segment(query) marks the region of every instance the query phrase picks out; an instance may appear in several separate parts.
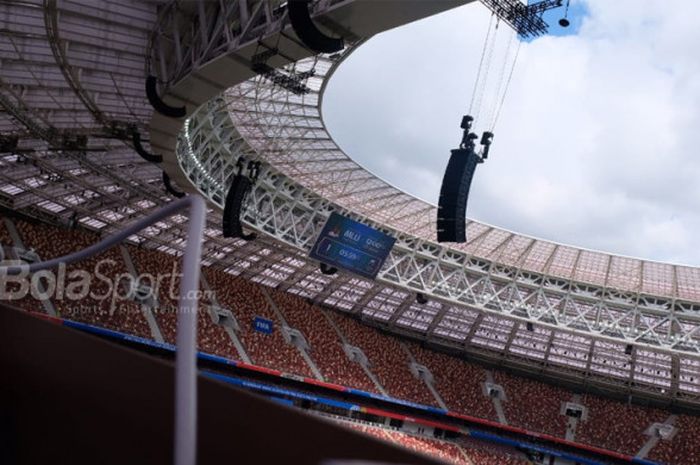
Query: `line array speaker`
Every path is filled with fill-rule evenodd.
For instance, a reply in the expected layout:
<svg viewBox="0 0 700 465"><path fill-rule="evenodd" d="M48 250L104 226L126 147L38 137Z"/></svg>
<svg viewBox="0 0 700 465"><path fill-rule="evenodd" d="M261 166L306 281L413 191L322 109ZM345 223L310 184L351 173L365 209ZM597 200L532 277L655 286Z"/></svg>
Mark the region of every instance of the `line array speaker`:
<svg viewBox="0 0 700 465"><path fill-rule="evenodd" d="M451 156L444 176L440 194L438 210L437 227L438 242L466 242L466 210L469 192L477 164L481 162L481 158L473 150L465 149L456 149L451 151Z"/></svg>
<svg viewBox="0 0 700 465"><path fill-rule="evenodd" d="M245 175L240 174L235 175L225 201L223 217L223 236L226 238L238 237L248 241L255 239L256 233L244 234L240 220L240 216L243 203L252 186L252 181Z"/></svg>

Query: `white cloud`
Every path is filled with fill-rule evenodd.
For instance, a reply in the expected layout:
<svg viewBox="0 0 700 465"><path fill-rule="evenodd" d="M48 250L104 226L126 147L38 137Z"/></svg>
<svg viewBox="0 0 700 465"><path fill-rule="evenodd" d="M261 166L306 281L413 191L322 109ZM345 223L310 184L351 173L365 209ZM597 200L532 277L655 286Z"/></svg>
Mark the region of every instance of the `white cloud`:
<svg viewBox="0 0 700 465"><path fill-rule="evenodd" d="M577 35L549 36L522 45L518 65L497 129L491 158L477 169L467 214L475 219L534 236L595 249L658 260L700 265L700 241L696 233L700 227L700 160L696 149L700 116L700 56L695 49L700 42L700 29L696 25L700 2L641 0L584 0L588 13ZM375 37L346 61L332 80L325 98L324 115L332 135L351 157L399 187L435 204L440 182L450 151L460 141L459 119L468 108L489 14L482 6L475 3Z"/></svg>

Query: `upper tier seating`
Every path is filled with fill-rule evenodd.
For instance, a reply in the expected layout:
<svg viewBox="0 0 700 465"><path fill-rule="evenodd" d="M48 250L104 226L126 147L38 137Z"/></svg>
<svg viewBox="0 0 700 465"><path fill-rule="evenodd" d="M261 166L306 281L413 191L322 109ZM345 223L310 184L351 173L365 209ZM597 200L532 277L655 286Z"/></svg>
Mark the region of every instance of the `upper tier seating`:
<svg viewBox="0 0 700 465"><path fill-rule="evenodd" d="M681 415L675 420L675 425L679 430L672 440L668 441L661 440L650 452L647 458L667 464L672 465L695 465L700 464L700 418Z"/></svg>
<svg viewBox="0 0 700 465"><path fill-rule="evenodd" d="M588 420L579 422L576 433L577 442L585 443L631 455L636 455L649 438L644 433L651 424L665 421L669 414L658 409L641 407L627 404L590 395L583 395L581 402L588 410Z"/></svg>
<svg viewBox="0 0 700 465"><path fill-rule="evenodd" d="M239 338L254 364L311 377L311 371L297 349L285 342L279 330L280 321L270 307L259 285L208 266L203 272L222 306L232 311L240 326ZM337 335L321 309L296 296L269 290L290 325L303 333L311 348L310 353L327 381L374 392L375 388L359 366L346 358ZM576 433L576 441L632 455L636 454L649 438L643 433L651 424L665 422L670 412L626 404L585 394L579 402L588 408L588 420L579 422ZM408 355L398 340L340 314L328 312L349 343L360 347L366 354L379 381L392 396L429 405L436 403L425 384L410 373ZM491 420L496 419L492 400L483 395L481 384L486 380L486 370L479 365L470 363L405 342L417 362L429 368L435 379L435 388L451 410ZM503 386L508 400L502 404L509 424L535 431L564 436L564 416L559 415L561 403L571 399L572 393L545 384L495 371L494 381ZM113 309L110 299L103 300L89 295L80 300L52 299L59 316L147 338L152 337L142 309L132 300L118 299ZM34 249L43 260L72 253L98 241L96 234L13 219L21 239L27 248ZM649 458L670 464L700 464L700 418L680 415L675 424L679 431L672 441L661 441L650 451ZM225 330L212 322L208 313L211 302L205 296L200 302L198 341L201 350L234 359L241 359ZM112 260L102 265L101 272L112 280L127 272L127 267L117 247L98 256L67 267L67 272L82 269L93 275L90 291L100 294L108 291L110 284L94 277L95 266L102 260ZM174 296L169 295L169 284L159 290L160 307L155 311L156 321L166 341L174 343L179 280L175 279ZM181 259L156 251L128 246L138 273L171 273L173 264ZM252 330L252 320L258 315L271 320L278 326L273 334L268 335ZM33 311L44 312L42 304L28 297L12 304ZM12 247L12 241L3 221L0 221L0 243ZM126 291L123 281L119 287L119 294L123 296ZM479 458L489 465L488 458Z"/></svg>
<svg viewBox="0 0 700 465"><path fill-rule="evenodd" d="M418 363L427 367L433 375L436 389L449 409L469 415L496 421L497 417L491 399L485 396L482 389L482 383L486 381L485 370L478 365L470 364L456 358L440 353L424 349L416 344L410 344L409 348Z"/></svg>
<svg viewBox="0 0 700 465"><path fill-rule="evenodd" d="M0 216L0 245L3 249L2 257L9 261L17 258L14 253L14 243L5 225L4 219ZM31 311L42 311L42 307L40 303L30 297L14 300L11 303L16 306ZM9 296L20 290L20 285L15 283L8 283L6 289L8 297Z"/></svg>
<svg viewBox="0 0 700 465"><path fill-rule="evenodd" d="M350 386L370 392L377 392L376 388L359 365L348 358L342 347L342 343L335 330L328 321L324 311L318 307L310 304L300 297L291 294L278 291L270 290L270 294L290 325L303 333L310 346L309 353L324 377L327 381L346 386Z"/></svg>
<svg viewBox="0 0 700 465"><path fill-rule="evenodd" d="M398 398L429 405L436 405L436 401L423 381L414 377L410 371L408 356L397 339L386 336L373 329L363 325L352 319L343 315L333 314L332 317L346 338L348 343L361 348L370 362L371 370L389 395Z"/></svg>
<svg viewBox="0 0 700 465"><path fill-rule="evenodd" d="M129 253L139 276L143 278L143 282L157 289L156 295L158 300L158 306L152 309L162 335L166 342L175 343L177 324L177 314L179 295L181 257L176 257L162 252L129 247ZM209 314L211 303L204 293L199 301L200 309L198 316L198 348L202 351L232 359L240 358L230 338L222 326L214 324ZM159 283L151 279L145 279L146 275L163 277ZM176 275L171 277L165 275Z"/></svg>
<svg viewBox="0 0 700 465"><path fill-rule="evenodd" d="M210 286L216 290L216 294L220 304L231 311L237 320L240 327L239 337L248 355L255 364L262 366L308 377L315 378L307 363L302 357L297 348L287 343L279 330L280 322L270 307L258 284L231 275L223 271L212 268L208 268L203 271ZM272 334L267 334L254 330L253 323L256 316L271 320L277 326Z"/></svg>
<svg viewBox="0 0 700 465"><path fill-rule="evenodd" d="M0 216L0 245L6 246L8 247L13 246L13 242L11 237L5 226L4 219L4 218Z"/></svg>
<svg viewBox="0 0 700 465"><path fill-rule="evenodd" d="M53 298L52 302L61 317L84 322L149 338L151 337L150 329L138 304L125 298L126 294L125 279L126 268L118 248L111 248L105 252L68 266L66 270L66 289L67 291L71 271L83 270L92 276L86 295L78 299L71 299L66 293L65 298ZM25 247L35 250L43 261L66 255L83 249L99 240L96 236L85 231L71 230L15 220L16 227ZM31 309L35 311L44 311L38 301ZM97 270L103 277L94 277ZM21 302L22 306L26 308L27 303Z"/></svg>
<svg viewBox="0 0 700 465"><path fill-rule="evenodd" d="M151 287L154 296L157 300L157 306L152 309L164 340L169 343L175 343L176 327L176 313L178 306L179 277L169 275L179 273L179 266L174 269L173 265L177 259L171 256L155 250L147 250L135 247L127 247L140 283Z"/></svg>
<svg viewBox="0 0 700 465"><path fill-rule="evenodd" d="M507 399L502 402L504 413L508 423L528 430L550 434L555 436L564 437L566 432L567 417L560 414L562 402L571 401L572 393L563 389L510 375L501 371L494 371L494 381L503 387Z"/></svg>

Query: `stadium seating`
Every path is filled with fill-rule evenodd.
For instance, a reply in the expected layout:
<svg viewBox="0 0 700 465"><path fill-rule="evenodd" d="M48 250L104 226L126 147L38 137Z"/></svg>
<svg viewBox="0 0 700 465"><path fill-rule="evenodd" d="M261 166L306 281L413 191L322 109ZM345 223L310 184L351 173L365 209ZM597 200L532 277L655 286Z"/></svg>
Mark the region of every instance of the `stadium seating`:
<svg viewBox="0 0 700 465"><path fill-rule="evenodd" d="M588 419L579 423L576 434L576 441L612 450L616 450L623 453L636 455L649 438L643 433L651 424L664 421L670 414L657 409L640 407L585 394L580 402L588 408Z"/></svg>
<svg viewBox="0 0 700 465"><path fill-rule="evenodd" d="M372 372L377 378L388 394L394 397L428 405L436 405L436 401L422 380L416 378L410 373L408 357L397 339L385 336L375 330L361 324L351 318L338 314L332 314L334 320L350 344L361 348L369 360Z"/></svg>
<svg viewBox="0 0 700 465"><path fill-rule="evenodd" d="M666 464L693 465L700 463L700 434L700 418L687 416L683 415L679 415L675 422L675 426L678 430L677 434L669 441L661 440L650 452L648 456L649 459L661 462Z"/></svg>
<svg viewBox="0 0 700 465"><path fill-rule="evenodd" d="M565 437L567 418L560 414L562 403L572 400L572 392L546 384L534 382L526 379L513 376L501 371L494 371L494 381L503 387L506 397L502 404L505 416L509 424L533 431L545 433L561 437Z"/></svg>
<svg viewBox="0 0 700 465"><path fill-rule="evenodd" d="M0 245L3 249L3 257L9 260L16 258L13 252L14 243L8 231L5 226L4 219L0 216ZM24 298L20 300L13 301L12 304L17 306L26 310L42 310L36 307L42 305L30 298ZM19 285L12 283L7 283L7 289L8 295L19 290Z"/></svg>
<svg viewBox="0 0 700 465"><path fill-rule="evenodd" d="M436 401L423 382L410 373L408 355L398 340L366 326L347 316L321 309L296 296L269 289L270 294L290 325L302 332L310 345L310 354L327 381L374 392L374 386L359 366L346 358L338 335L325 317L332 318L348 342L361 348L369 359L372 371L391 396L433 406ZM311 370L296 348L286 343L279 330L270 335L254 331L252 322L256 315L269 319L277 326L281 323L267 302L260 285L210 267L203 270L221 305L233 312L240 326L238 337L254 364L312 378ZM657 409L640 407L585 394L580 402L588 408L588 419L579 423L576 433L576 441L628 454L636 454L649 438L643 433L653 423L666 421L670 413ZM405 341L406 346L417 362L429 368L433 375L435 388L452 411L492 420L496 419L492 401L483 394L481 384L486 378L485 368ZM566 417L559 415L561 403L571 399L573 393L544 384L496 371L493 379L504 388L508 400L502 404L510 425L563 437ZM60 316L148 338L152 336L141 308L132 300L120 299L112 309L110 299L100 300L89 295L82 300L52 299L53 304ZM35 250L43 260L72 253L96 242L98 236L82 230L73 230L13 219L25 247ZM681 415L676 422L679 432L671 441L660 441L649 454L649 458L666 463L691 464L700 463L700 447L695 439L700 433L700 419ZM212 322L208 311L212 302L204 295L200 302L202 311L199 316L199 347L203 351L235 359L241 359L225 330ZM175 340L178 279L175 279L173 296L169 295L169 282L158 290L159 307L153 312L163 337L170 343ZM129 251L138 273L162 274L172 272L172 266L180 259L161 252L129 246ZM116 278L127 270L119 249L114 248L98 256L68 267L67 272L82 269L93 275L99 260L112 260L100 271L110 278ZM32 311L44 311L41 303L28 298L11 303ZM93 278L91 290L99 294L108 291L110 284ZM4 223L0 220L0 243L8 247L12 242ZM488 451L473 452L476 463L498 463L489 458ZM410 439L406 442L417 448L420 441ZM121 296L127 292L123 284L119 289Z"/></svg>
<svg viewBox="0 0 700 465"><path fill-rule="evenodd" d="M145 277L146 275L159 276L170 273L175 275L172 279L168 277L161 280L159 285L155 285L152 280L144 279L144 283L150 283L157 288L158 305L152 309L165 342L174 343L176 336L179 281L180 263L180 258L162 252L129 247L129 252L137 272L140 276ZM222 327L214 324L209 314L210 301L204 293L199 302L200 310L198 317L198 346L200 350L225 357L235 359L240 359L231 340Z"/></svg>
<svg viewBox="0 0 700 465"><path fill-rule="evenodd" d="M469 458L474 465L528 465L532 463L527 460L508 455L503 455L495 454L486 450L476 448L474 449L470 449L466 452Z"/></svg>
<svg viewBox="0 0 700 465"><path fill-rule="evenodd" d="M155 250L146 250L135 247L128 247L129 254L142 284L150 286L157 299L157 306L152 309L162 335L166 342L171 343L175 342L176 329L177 291L179 284L179 278L173 276L174 284L168 277L157 282L158 277L168 273L173 273L173 264L176 258Z"/></svg>
<svg viewBox="0 0 700 465"><path fill-rule="evenodd" d="M139 306L134 302L123 298L126 294L124 282L120 277L127 271L118 249L113 248L105 252L67 267L66 273L77 270L83 270L93 275L88 294L77 300L67 298L56 298L52 301L59 315L63 317L133 334L138 336L151 338L150 330ZM91 245L97 241L97 237L84 231L66 229L35 224L16 219L15 224L25 247L35 250L43 260L54 258L72 253ZM41 311L41 306L38 302L30 304L25 300L18 303L20 307ZM97 279L93 276L98 268L103 277ZM116 292L120 297L112 299Z"/></svg>
<svg viewBox="0 0 700 465"><path fill-rule="evenodd" d="M458 443L409 434L393 429L379 427L355 422L341 421L341 424L368 435L397 444L414 451L457 465L527 465L531 462L515 456L515 454L498 447L486 447L481 443L468 440L460 439Z"/></svg>
<svg viewBox="0 0 700 465"><path fill-rule="evenodd" d="M227 333L223 327L214 323L211 318L210 314L209 303L204 302L200 302L200 310L198 316L198 345L200 350L234 360L240 360L241 358Z"/></svg>
<svg viewBox="0 0 700 465"><path fill-rule="evenodd" d="M469 462L465 455L456 444L452 444L447 442L422 437L414 436L390 430L386 430L385 432L389 440L409 449L431 456L436 457L449 463L469 465Z"/></svg>
<svg viewBox="0 0 700 465"><path fill-rule="evenodd" d="M360 432L364 434L372 436L379 439L385 440L389 439L385 432L385 428L380 427L358 422L352 421L337 420L337 422L347 427Z"/></svg>
<svg viewBox="0 0 700 465"><path fill-rule="evenodd" d="M2 217L0 217L0 244L4 246L12 246L13 242L9 233L6 228Z"/></svg>
<svg viewBox="0 0 700 465"><path fill-rule="evenodd" d="M351 422L340 422L344 425L368 435L375 437L379 439L397 444L409 449L444 461L456 465L470 465L465 456L460 450L459 446L455 444L422 437L414 436L391 429L377 427L359 423Z"/></svg>
<svg viewBox="0 0 700 465"><path fill-rule="evenodd" d="M459 438L459 446L465 451L474 465L497 465L501 464L510 465L531 465L530 461L526 460L521 452L512 449L505 446L476 440L471 438Z"/></svg>
<svg viewBox="0 0 700 465"><path fill-rule="evenodd" d="M174 343L176 337L177 321L176 313L178 305L180 278L180 257L175 257L162 252L130 248L130 254L139 274L146 273L156 275L166 273L175 273L171 283L169 279L164 279L158 289L158 295L159 305L153 310L164 338L167 342ZM236 359L240 358L231 340L222 327L213 323L209 314L210 301L205 294L199 300L200 309L198 321L198 347L205 352Z"/></svg>
<svg viewBox="0 0 700 465"><path fill-rule="evenodd" d="M248 355L255 364L265 367L314 378L310 368L296 347L286 343L280 331L276 330L271 334L266 334L253 330L253 320L258 316L270 320L279 328L280 322L275 316L258 285L214 268L206 268L204 273L209 284L215 291L220 304L232 311L238 322L240 327L239 337Z"/></svg>
<svg viewBox="0 0 700 465"><path fill-rule="evenodd" d="M271 295L290 325L304 334L310 346L310 355L323 375L326 381L346 386L350 386L370 392L377 392L376 388L359 365L349 360L342 347L342 343L335 330L330 324L320 308L310 304L300 297L287 293L270 290Z"/></svg>
<svg viewBox="0 0 700 465"><path fill-rule="evenodd" d="M417 362L427 367L433 374L436 389L450 410L490 420L497 420L493 404L490 399L484 396L482 389L482 383L487 379L483 368L443 354L424 349L415 344L410 344L409 347Z"/></svg>

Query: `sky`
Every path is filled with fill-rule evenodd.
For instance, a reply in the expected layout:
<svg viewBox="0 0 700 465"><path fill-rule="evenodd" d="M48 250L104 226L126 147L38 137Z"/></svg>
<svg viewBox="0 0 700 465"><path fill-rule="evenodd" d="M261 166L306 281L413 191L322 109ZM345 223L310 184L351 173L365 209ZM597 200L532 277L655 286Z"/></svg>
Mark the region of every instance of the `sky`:
<svg viewBox="0 0 700 465"><path fill-rule="evenodd" d="M517 63L495 131L495 137L489 159L477 168L466 213L469 218L539 238L628 256L700 266L700 158L696 140L700 135L700 31L700 3L677 0L571 0L571 28L563 30L556 24L564 10L549 13L552 34L520 44ZM376 36L351 55L332 77L324 97L323 112L327 128L341 148L359 163L396 186L435 205L450 151L461 141L460 120L469 109L490 14L479 2L475 2ZM518 41L507 47L510 31L501 24L485 94L497 89L506 55L514 56ZM496 105L484 100L477 124L488 125Z"/></svg>

